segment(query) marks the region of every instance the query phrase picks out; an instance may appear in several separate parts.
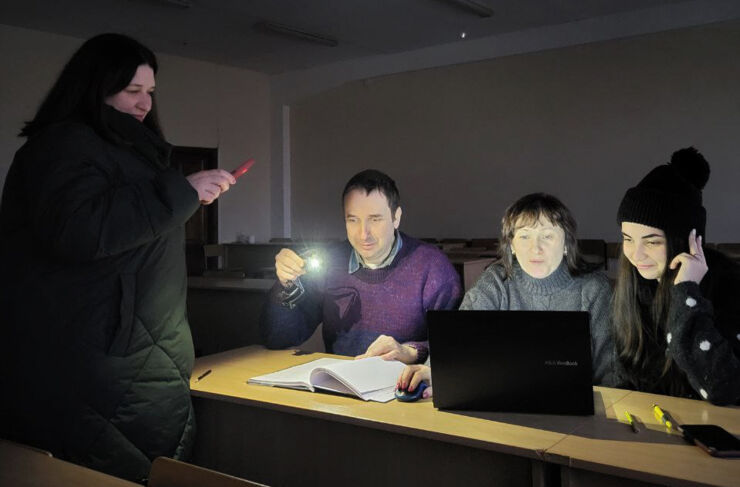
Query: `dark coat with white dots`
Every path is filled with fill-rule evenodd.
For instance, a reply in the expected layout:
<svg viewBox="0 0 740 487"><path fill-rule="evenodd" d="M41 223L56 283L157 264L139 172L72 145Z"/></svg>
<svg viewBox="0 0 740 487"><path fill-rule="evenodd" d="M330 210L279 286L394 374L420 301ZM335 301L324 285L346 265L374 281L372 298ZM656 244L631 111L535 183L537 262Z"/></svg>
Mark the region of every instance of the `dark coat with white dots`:
<svg viewBox="0 0 740 487"><path fill-rule="evenodd" d="M692 388L703 398L717 404L740 404L740 266L721 253L708 248L704 250L709 271L700 283L686 282L673 286L666 335L667 349L680 369L684 372Z"/></svg>

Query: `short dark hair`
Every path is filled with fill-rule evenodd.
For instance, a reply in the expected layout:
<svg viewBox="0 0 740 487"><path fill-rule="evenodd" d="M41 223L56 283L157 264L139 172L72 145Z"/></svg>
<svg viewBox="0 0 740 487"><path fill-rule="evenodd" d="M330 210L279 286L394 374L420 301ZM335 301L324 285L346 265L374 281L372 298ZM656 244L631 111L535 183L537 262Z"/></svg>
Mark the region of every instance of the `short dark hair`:
<svg viewBox="0 0 740 487"><path fill-rule="evenodd" d="M518 224L531 225L539 221L540 217L544 217L554 225L559 226L564 232L564 241L566 253L565 258L570 274L576 276L593 271L595 267L584 260L579 251L577 237L577 223L569 209L556 197L545 193L532 193L522 197L507 208L503 217L498 262L503 266L507 277L511 277L513 273L512 241Z"/></svg>
<svg viewBox="0 0 740 487"><path fill-rule="evenodd" d="M343 208L346 196L352 191L358 189L363 189L367 195L373 191L377 190L385 196L391 210L391 215L395 215L396 210L400 207L400 194L393 179L383 172L373 169L368 169L358 173L351 178L347 183L342 194L342 202Z"/></svg>
<svg viewBox="0 0 740 487"><path fill-rule="evenodd" d="M109 141L117 143L123 142L109 128L104 118L105 99L123 90L131 81L140 65L149 65L156 74L158 67L154 53L137 41L127 36L113 33L106 33L94 37L86 41L73 55L65 66L32 120L26 123L19 135L25 137L32 137L50 124L68 120L78 120L88 124L100 135ZM155 100L153 96L151 109L143 123L160 136L161 131L157 117Z"/></svg>

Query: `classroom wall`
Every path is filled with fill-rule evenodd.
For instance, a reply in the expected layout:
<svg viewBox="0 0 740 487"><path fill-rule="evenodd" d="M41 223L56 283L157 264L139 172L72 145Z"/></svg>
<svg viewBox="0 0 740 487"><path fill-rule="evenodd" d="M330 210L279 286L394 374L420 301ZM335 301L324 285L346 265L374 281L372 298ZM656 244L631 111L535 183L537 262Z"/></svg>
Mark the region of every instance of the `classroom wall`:
<svg viewBox="0 0 740 487"><path fill-rule="evenodd" d="M219 166L231 169L248 157L255 157L259 163L219 200L219 242L234 241L237 233L255 236L259 242L270 239L270 119L269 104L270 94L269 77L260 73L158 53L160 68L157 78L157 100L160 118L167 140L174 145L219 148ZM16 136L23 122L30 119L65 63L84 40L70 37L0 25L0 62L3 66L3 74L0 78L0 157L0 187L2 187L14 153L24 141Z"/></svg>
<svg viewBox="0 0 740 487"><path fill-rule="evenodd" d="M703 152L714 171L703 196L708 213L707 241L740 241L737 212L740 202L735 186L740 179L740 89L740 22L734 21L635 37L355 81L291 105L291 204L293 237L335 237L344 234L339 196L346 180L357 171L373 166L394 176L402 193L403 230L421 237L480 237L498 234L500 217L506 206L523 194L541 190L556 194L572 209L580 224L580 237L619 240L614 214L622 195L654 166L667 161L673 151L692 144Z"/></svg>

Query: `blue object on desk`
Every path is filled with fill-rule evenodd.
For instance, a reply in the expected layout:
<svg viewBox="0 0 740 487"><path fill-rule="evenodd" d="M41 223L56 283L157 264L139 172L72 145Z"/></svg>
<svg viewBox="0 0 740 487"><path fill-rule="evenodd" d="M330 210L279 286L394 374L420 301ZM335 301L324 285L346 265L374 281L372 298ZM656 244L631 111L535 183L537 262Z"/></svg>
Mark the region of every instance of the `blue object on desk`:
<svg viewBox="0 0 740 487"><path fill-rule="evenodd" d="M421 382L417 387L415 391L411 392L404 390L397 389L395 393L395 397L400 401L405 402L411 402L419 400L422 396L424 390L428 387L425 382Z"/></svg>

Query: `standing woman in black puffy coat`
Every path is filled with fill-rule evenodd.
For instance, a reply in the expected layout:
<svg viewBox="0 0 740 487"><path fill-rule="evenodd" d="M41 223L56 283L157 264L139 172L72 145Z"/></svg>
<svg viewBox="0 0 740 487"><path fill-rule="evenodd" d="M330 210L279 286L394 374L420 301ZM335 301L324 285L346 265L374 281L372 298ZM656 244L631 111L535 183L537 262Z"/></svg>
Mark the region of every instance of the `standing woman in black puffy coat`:
<svg viewBox="0 0 740 487"><path fill-rule="evenodd" d="M145 479L155 456L186 457L193 443L194 419L189 392L189 381L194 355L185 306L186 284L183 225L202 203L209 204L236 181L224 170L204 171L185 177L169 166L170 146L163 139L157 122L154 98L156 59L151 51L133 39L119 34L103 34L86 41L68 62L32 120L23 129L20 135L28 139L15 156L7 177L0 207L0 358L0 436L48 450L58 457L131 480Z"/></svg>
<svg viewBox="0 0 740 487"><path fill-rule="evenodd" d="M627 191L617 211L623 237L623 248L614 296L614 331L619 360L622 366L622 385L642 391L707 400L717 404L737 404L740 397L740 266L721 253L704 246L706 212L702 204L702 190L709 178L710 168L703 156L692 147L674 152L670 163L656 167L635 186Z"/></svg>

